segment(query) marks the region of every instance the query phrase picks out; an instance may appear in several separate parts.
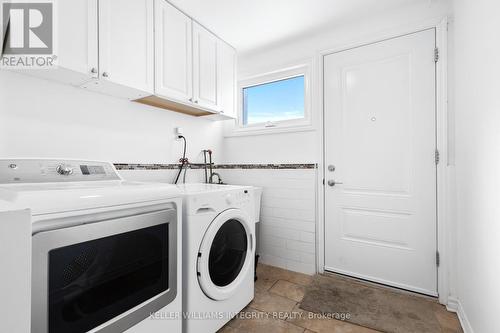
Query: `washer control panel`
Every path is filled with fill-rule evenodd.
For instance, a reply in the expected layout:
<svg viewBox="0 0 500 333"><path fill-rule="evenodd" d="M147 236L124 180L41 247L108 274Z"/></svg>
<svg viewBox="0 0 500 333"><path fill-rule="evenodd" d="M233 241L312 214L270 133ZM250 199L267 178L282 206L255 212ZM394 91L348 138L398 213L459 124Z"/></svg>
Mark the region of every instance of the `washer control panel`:
<svg viewBox="0 0 500 333"><path fill-rule="evenodd" d="M0 183L8 184L15 183L63 182L76 181L113 180L119 180L121 179L113 165L113 164L105 162L66 160L52 160L46 159L42 160L28 159L0 159Z"/></svg>
<svg viewBox="0 0 500 333"><path fill-rule="evenodd" d="M71 167L64 164L61 164L56 167L56 170L58 174L67 176L73 174L74 169Z"/></svg>

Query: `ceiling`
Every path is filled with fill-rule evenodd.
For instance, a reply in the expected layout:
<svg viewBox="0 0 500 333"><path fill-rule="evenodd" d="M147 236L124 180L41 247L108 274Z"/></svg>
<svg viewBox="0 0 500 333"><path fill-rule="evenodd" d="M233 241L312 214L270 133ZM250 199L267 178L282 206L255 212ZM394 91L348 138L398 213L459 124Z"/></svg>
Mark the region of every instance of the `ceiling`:
<svg viewBox="0 0 500 333"><path fill-rule="evenodd" d="M268 45L300 35L314 32L329 25L334 25L339 22L364 16L371 13L380 12L416 3L426 3L434 0L168 0L173 4L232 45L240 52L246 52L264 47Z"/></svg>

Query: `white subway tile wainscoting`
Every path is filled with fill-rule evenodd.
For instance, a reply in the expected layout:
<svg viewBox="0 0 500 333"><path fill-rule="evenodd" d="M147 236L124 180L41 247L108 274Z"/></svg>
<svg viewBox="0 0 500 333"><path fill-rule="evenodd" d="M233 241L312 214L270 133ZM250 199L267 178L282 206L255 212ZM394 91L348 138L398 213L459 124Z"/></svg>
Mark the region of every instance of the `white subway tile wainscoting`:
<svg viewBox="0 0 500 333"><path fill-rule="evenodd" d="M316 190L317 168L283 169L217 169L225 183L243 185L251 185L263 187L261 216L258 235L258 253L262 263L276 266L301 273L312 274L316 272L315 258L316 206Z"/></svg>

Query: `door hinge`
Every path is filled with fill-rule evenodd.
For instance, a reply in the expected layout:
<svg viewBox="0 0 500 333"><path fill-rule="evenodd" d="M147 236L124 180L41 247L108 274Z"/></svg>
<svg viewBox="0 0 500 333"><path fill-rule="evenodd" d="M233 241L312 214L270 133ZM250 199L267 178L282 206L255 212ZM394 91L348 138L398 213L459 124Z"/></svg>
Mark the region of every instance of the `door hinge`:
<svg viewBox="0 0 500 333"><path fill-rule="evenodd" d="M439 150L436 149L435 152L435 164L438 165L440 161L440 155Z"/></svg>
<svg viewBox="0 0 500 333"><path fill-rule="evenodd" d="M434 50L434 61L437 63L439 60L439 49L436 47Z"/></svg>
<svg viewBox="0 0 500 333"><path fill-rule="evenodd" d="M324 187L325 184L325 180L324 177L322 181Z"/></svg>
<svg viewBox="0 0 500 333"><path fill-rule="evenodd" d="M440 262L440 254L437 250L436 253L436 266L438 266L439 268Z"/></svg>

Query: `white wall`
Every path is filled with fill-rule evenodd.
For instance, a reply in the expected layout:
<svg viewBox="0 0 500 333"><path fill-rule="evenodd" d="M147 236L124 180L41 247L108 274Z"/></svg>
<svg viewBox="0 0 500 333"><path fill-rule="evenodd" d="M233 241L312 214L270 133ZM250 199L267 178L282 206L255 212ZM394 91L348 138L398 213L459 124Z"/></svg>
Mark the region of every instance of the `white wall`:
<svg viewBox="0 0 500 333"><path fill-rule="evenodd" d="M500 82L500 42L499 38L500 24L498 17L500 10L500 2L488 0L455 0L455 52L456 91L455 95L456 131L456 164L458 212L458 296L461 304L462 318L468 320L464 328L470 332L498 332L498 314L500 310L500 266L499 262L500 246L500 147L500 100L499 96Z"/></svg>
<svg viewBox="0 0 500 333"><path fill-rule="evenodd" d="M222 159L222 123L211 121L151 107L61 84L11 72L0 71L0 158L9 157L47 157L103 160L119 163L177 163L182 153L182 142L175 140L174 128L179 126L184 129L184 134L188 141L188 157L193 163L202 161L201 149L213 149L216 163Z"/></svg>
<svg viewBox="0 0 500 333"><path fill-rule="evenodd" d="M316 131L305 131L307 132L286 133L238 137L226 137L223 144L223 161L226 163L315 163L318 157L319 149L316 135Z"/></svg>

